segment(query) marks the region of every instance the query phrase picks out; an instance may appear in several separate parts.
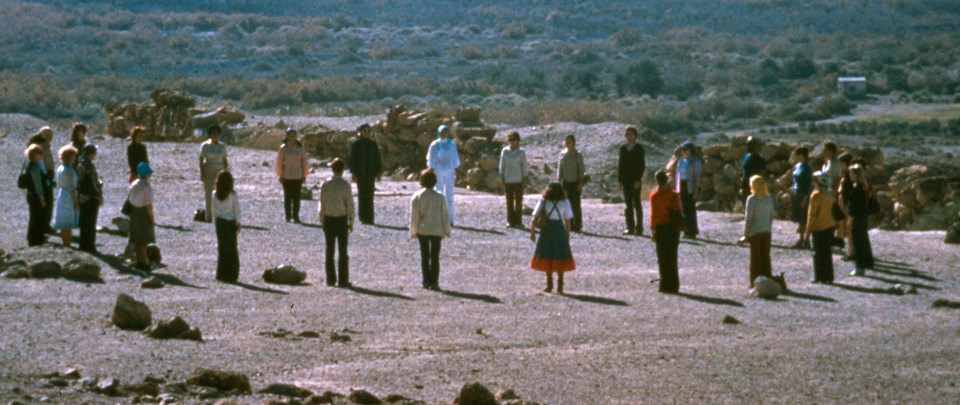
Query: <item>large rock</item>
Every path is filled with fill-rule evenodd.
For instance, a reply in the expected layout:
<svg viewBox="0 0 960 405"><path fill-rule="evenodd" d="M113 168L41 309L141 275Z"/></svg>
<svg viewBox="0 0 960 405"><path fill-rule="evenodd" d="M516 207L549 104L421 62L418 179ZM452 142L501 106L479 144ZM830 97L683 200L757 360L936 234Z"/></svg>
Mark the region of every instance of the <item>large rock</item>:
<svg viewBox="0 0 960 405"><path fill-rule="evenodd" d="M96 281L100 280L101 266L96 262L89 260L75 258L65 264L62 270L62 276L68 279L83 281Z"/></svg>
<svg viewBox="0 0 960 405"><path fill-rule="evenodd" d="M465 384L461 389L458 396L455 400L454 403L458 405L499 405L493 393L485 386L477 382L470 384Z"/></svg>
<svg viewBox="0 0 960 405"><path fill-rule="evenodd" d="M113 324L122 329L133 330L141 330L149 326L152 321L152 313L147 305L125 294L120 294L117 299L115 306L111 314L111 320Z"/></svg>
<svg viewBox="0 0 960 405"><path fill-rule="evenodd" d="M760 298L772 300L777 298L782 293L782 289L779 283L772 279L764 276L758 276L754 282L754 287L751 293L752 296Z"/></svg>
<svg viewBox="0 0 960 405"><path fill-rule="evenodd" d="M352 391L348 397L349 400L356 404L365 405L377 405L382 404L382 401L377 397L371 393L365 390L356 390Z"/></svg>
<svg viewBox="0 0 960 405"><path fill-rule="evenodd" d="M947 244L960 244L960 221L956 221L948 228L945 236L944 243Z"/></svg>
<svg viewBox="0 0 960 405"><path fill-rule="evenodd" d="M269 385L265 388L258 391L256 393L265 394L269 394L299 398L304 398L313 395L313 393L307 389L301 388L293 384L274 383Z"/></svg>
<svg viewBox="0 0 960 405"><path fill-rule="evenodd" d="M251 389L250 384L246 375L238 372L232 372L201 368L198 368L185 382L190 385L216 388L221 391L227 392L235 390L245 394L251 394Z"/></svg>
<svg viewBox="0 0 960 405"><path fill-rule="evenodd" d="M191 328L189 324L179 316L168 319L159 321L157 325L146 333L148 336L155 339L178 339L202 341L202 336L200 332L197 328Z"/></svg>
<svg viewBox="0 0 960 405"><path fill-rule="evenodd" d="M25 263L19 263L10 265L4 270L1 276L5 278L12 279L17 279L30 278L29 269Z"/></svg>
<svg viewBox="0 0 960 405"><path fill-rule="evenodd" d="M48 260L32 263L29 267L29 274L31 278L56 278L61 276L62 272L62 266L57 262Z"/></svg>
<svg viewBox="0 0 960 405"><path fill-rule="evenodd" d="M268 283L290 285L300 285L306 278L306 272L300 271L296 267L289 265L281 265L276 268L265 270L262 277L264 281Z"/></svg>

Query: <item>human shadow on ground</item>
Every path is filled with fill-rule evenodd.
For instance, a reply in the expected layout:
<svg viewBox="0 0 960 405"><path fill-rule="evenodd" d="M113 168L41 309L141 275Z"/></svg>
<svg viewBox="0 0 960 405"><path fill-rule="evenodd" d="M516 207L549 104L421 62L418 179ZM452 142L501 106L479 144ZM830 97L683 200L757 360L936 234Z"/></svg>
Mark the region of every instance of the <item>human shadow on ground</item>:
<svg viewBox="0 0 960 405"><path fill-rule="evenodd" d="M704 244L718 245L722 246L744 248L748 248L750 247L749 243L741 243L721 241L714 240L702 238L697 238L699 239L691 240L687 239L686 242L693 245L699 245L693 242L700 242ZM780 245L771 245L771 248L774 248L786 250L795 250L793 247ZM681 239L681 243L685 241L684 239Z"/></svg>
<svg viewBox="0 0 960 405"><path fill-rule="evenodd" d="M671 294L674 295L685 298L695 301L700 302L717 305L725 305L739 307L744 307L743 303L733 300L724 298L704 296L681 292Z"/></svg>
<svg viewBox="0 0 960 405"><path fill-rule="evenodd" d="M884 288L869 287L865 287L845 284L834 282L832 285L841 289L854 292L866 293L873 294L896 295L902 295L898 293Z"/></svg>
<svg viewBox="0 0 960 405"><path fill-rule="evenodd" d="M346 290L360 294L378 297L387 298L391 298L404 300L411 301L415 301L415 299L411 297L395 293L384 291L376 290L355 286L345 287Z"/></svg>
<svg viewBox="0 0 960 405"><path fill-rule="evenodd" d="M919 289L924 289L936 291L940 291L940 288L923 284L889 278L873 275L868 275L861 276L861 277L891 284L899 284L911 286L915 287Z"/></svg>
<svg viewBox="0 0 960 405"><path fill-rule="evenodd" d="M560 296L583 302L599 304L605 305L622 306L630 306L630 304L624 301L619 300L610 298L596 296L581 294L564 293L562 294L557 294Z"/></svg>
<svg viewBox="0 0 960 405"><path fill-rule="evenodd" d="M142 278L155 277L167 285L179 286L184 287L200 289L206 289L206 287L199 286L188 283L175 276L168 274L144 271L138 270L125 265L123 258L113 255L99 254L93 255L121 274L136 276Z"/></svg>
<svg viewBox="0 0 960 405"><path fill-rule="evenodd" d="M609 235L604 235L583 231L578 234L588 237L604 239L608 239L626 241L631 241L631 239L626 237ZM640 236L636 239L641 239L645 238L644 236Z"/></svg>
<svg viewBox="0 0 960 405"><path fill-rule="evenodd" d="M903 262L892 261L880 259L875 259L876 264L877 263L882 263L886 265L901 267L910 267L910 264Z"/></svg>
<svg viewBox="0 0 960 405"><path fill-rule="evenodd" d="M128 233L122 232L116 229L107 228L103 228L99 230L98 229L97 234L101 234L120 237L126 238L129 237Z"/></svg>
<svg viewBox="0 0 960 405"><path fill-rule="evenodd" d="M407 231L410 229L406 226L396 226L374 223L376 224L372 224L373 227L397 231Z"/></svg>
<svg viewBox="0 0 960 405"><path fill-rule="evenodd" d="M295 225L304 226L302 227L315 228L322 229L322 225L318 224L302 222L298 223L295 223Z"/></svg>
<svg viewBox="0 0 960 405"><path fill-rule="evenodd" d="M288 294L287 292L280 290L273 289L254 285L245 283L238 281L233 282L222 282L225 284L237 286L245 289L253 291L273 294L284 295Z"/></svg>
<svg viewBox="0 0 960 405"><path fill-rule="evenodd" d="M456 226L451 226L452 229L461 230L471 232L483 233L499 235L504 235L504 232L495 230L477 228L473 227L463 226L458 225Z"/></svg>
<svg viewBox="0 0 960 405"><path fill-rule="evenodd" d="M790 297L810 300L824 302L836 303L837 301L830 297L798 292L793 290L785 290L781 295L786 297Z"/></svg>
<svg viewBox="0 0 960 405"><path fill-rule="evenodd" d="M241 229L247 229L261 231L269 231L270 229L265 227L249 225L241 225Z"/></svg>
<svg viewBox="0 0 960 405"><path fill-rule="evenodd" d="M160 229L164 229L171 230L179 232L194 232L193 230L185 227L186 226L180 225L165 225L157 224L156 227Z"/></svg>
<svg viewBox="0 0 960 405"><path fill-rule="evenodd" d="M443 295L452 297L457 298L474 300L494 304L498 304L502 303L502 300L494 296L483 294L478 294L462 292L441 289L436 291Z"/></svg>
<svg viewBox="0 0 960 405"><path fill-rule="evenodd" d="M920 271L909 267L896 266L877 263L874 267L873 271L893 276L897 276L921 279L927 281L936 282L941 280L934 277L927 275Z"/></svg>

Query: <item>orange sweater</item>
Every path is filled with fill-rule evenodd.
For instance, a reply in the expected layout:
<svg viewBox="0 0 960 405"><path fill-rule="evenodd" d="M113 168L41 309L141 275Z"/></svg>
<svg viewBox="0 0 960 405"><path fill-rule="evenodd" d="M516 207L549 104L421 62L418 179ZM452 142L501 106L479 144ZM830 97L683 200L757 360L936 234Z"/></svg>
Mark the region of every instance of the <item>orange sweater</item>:
<svg viewBox="0 0 960 405"><path fill-rule="evenodd" d="M670 211L671 207L679 212L681 209L679 194L670 188L661 188L659 187L651 193L649 198L650 208L650 227L654 228L659 225L670 224Z"/></svg>

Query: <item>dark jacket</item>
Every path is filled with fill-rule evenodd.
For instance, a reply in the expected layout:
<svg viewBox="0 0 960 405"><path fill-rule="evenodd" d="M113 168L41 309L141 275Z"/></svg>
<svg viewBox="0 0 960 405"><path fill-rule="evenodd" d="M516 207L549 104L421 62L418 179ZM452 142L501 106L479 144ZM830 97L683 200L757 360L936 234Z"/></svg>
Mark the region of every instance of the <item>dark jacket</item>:
<svg viewBox="0 0 960 405"><path fill-rule="evenodd" d="M142 144L144 143L136 144L131 142L127 149L127 156L128 164L130 172L135 173L136 171L136 166L141 162L149 162L146 145Z"/></svg>
<svg viewBox="0 0 960 405"><path fill-rule="evenodd" d="M49 199L52 194L52 183L46 175L42 167L43 163L38 163L35 161L31 160L26 163L26 166L25 170L30 174L31 182L30 187L26 188L28 201L35 201L42 197L47 199L46 204L53 204Z"/></svg>
<svg viewBox="0 0 960 405"><path fill-rule="evenodd" d="M379 176L382 170L382 162L379 147L376 142L369 138L358 137L354 142L350 144L347 161L348 167L353 176L360 178L371 178Z"/></svg>
<svg viewBox="0 0 960 405"><path fill-rule="evenodd" d="M99 202L103 200L102 189L102 183L95 167L94 162L84 159L79 162L77 169L78 177L78 188L77 186L78 197L81 203L91 201L95 201Z"/></svg>
<svg viewBox="0 0 960 405"><path fill-rule="evenodd" d="M637 181L641 181L645 170L645 157L644 150L641 144L637 141L632 151L628 150L626 143L620 147L619 152L618 171L617 173L619 182L625 185L630 185Z"/></svg>

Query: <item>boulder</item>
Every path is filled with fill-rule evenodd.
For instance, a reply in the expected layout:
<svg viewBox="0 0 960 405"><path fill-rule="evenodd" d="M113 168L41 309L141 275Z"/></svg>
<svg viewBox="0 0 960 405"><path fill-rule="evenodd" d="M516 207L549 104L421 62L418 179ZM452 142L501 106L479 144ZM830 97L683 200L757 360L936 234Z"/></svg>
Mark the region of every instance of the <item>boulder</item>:
<svg viewBox="0 0 960 405"><path fill-rule="evenodd" d="M93 261L83 259L75 258L65 264L62 270L62 276L68 279L83 281L96 281L100 280L101 265Z"/></svg>
<svg viewBox="0 0 960 405"><path fill-rule="evenodd" d="M29 274L31 278L56 278L61 276L62 272L62 267L57 261L41 261L30 264L29 269Z"/></svg>
<svg viewBox="0 0 960 405"><path fill-rule="evenodd" d="M960 221L956 221L947 229L944 241L945 244L960 244Z"/></svg>
<svg viewBox="0 0 960 405"><path fill-rule="evenodd" d="M496 171L491 171L487 173L485 181L484 186L486 190L499 190L503 187L502 180L500 174Z"/></svg>
<svg viewBox="0 0 960 405"><path fill-rule="evenodd" d="M94 390L99 393L110 396L115 396L119 395L120 387L120 380L113 378L106 378L98 381Z"/></svg>
<svg viewBox="0 0 960 405"><path fill-rule="evenodd" d="M304 398L313 395L311 391L304 389L292 384L273 383L264 388L256 392L260 394L269 394L299 398Z"/></svg>
<svg viewBox="0 0 960 405"><path fill-rule="evenodd" d="M179 316L168 319L159 321L155 327L146 332L147 336L156 339L176 339L195 340L202 341L202 337L198 329L189 327L191 326Z"/></svg>
<svg viewBox="0 0 960 405"><path fill-rule="evenodd" d="M290 285L300 285L306 278L307 274L290 265L281 265L275 268L265 270L262 277L264 281L268 283Z"/></svg>
<svg viewBox="0 0 960 405"><path fill-rule="evenodd" d="M29 270L26 264L14 264L7 267L0 276L10 279L20 279L29 278L30 276Z"/></svg>
<svg viewBox="0 0 960 405"><path fill-rule="evenodd" d="M782 289L779 283L772 279L764 276L758 276L754 282L754 287L750 294L755 297L772 300L777 298L782 293Z"/></svg>
<svg viewBox="0 0 960 405"><path fill-rule="evenodd" d="M464 151L470 154L478 154L485 150L491 142L483 137L472 137L467 140L464 144Z"/></svg>
<svg viewBox="0 0 960 405"><path fill-rule="evenodd" d="M141 288L148 289L156 289L163 288L165 284L164 285L163 281L156 277L150 277L141 282Z"/></svg>
<svg viewBox="0 0 960 405"><path fill-rule="evenodd" d="M473 105L461 107L456 110L455 117L456 121L471 122L479 122L481 118L481 107Z"/></svg>
<svg viewBox="0 0 960 405"><path fill-rule="evenodd" d="M365 405L378 405L383 403L378 397L365 390L355 390L357 391L352 391L348 397L349 400L356 404Z"/></svg>
<svg viewBox="0 0 960 405"><path fill-rule="evenodd" d="M454 401L454 404L461 405L499 405L493 393L485 386L477 382L470 384L465 384L461 389L458 396Z"/></svg>
<svg viewBox="0 0 960 405"><path fill-rule="evenodd" d="M251 387L248 379L246 375L238 372L230 372L211 369L199 368L185 381L189 385L215 388L218 390L226 392L236 390L247 395L251 393Z"/></svg>
<svg viewBox="0 0 960 405"><path fill-rule="evenodd" d="M141 330L149 326L152 321L152 313L147 305L125 294L120 294L117 299L115 306L111 314L111 320L113 324L122 329L133 330Z"/></svg>
<svg viewBox="0 0 960 405"><path fill-rule="evenodd" d="M490 155L481 155L480 162L480 168L486 172L491 172L499 170L499 161L498 157Z"/></svg>
<svg viewBox="0 0 960 405"><path fill-rule="evenodd" d="M468 170L466 176L465 183L472 189L479 189L485 184L486 180L486 176L482 169L476 167Z"/></svg>

